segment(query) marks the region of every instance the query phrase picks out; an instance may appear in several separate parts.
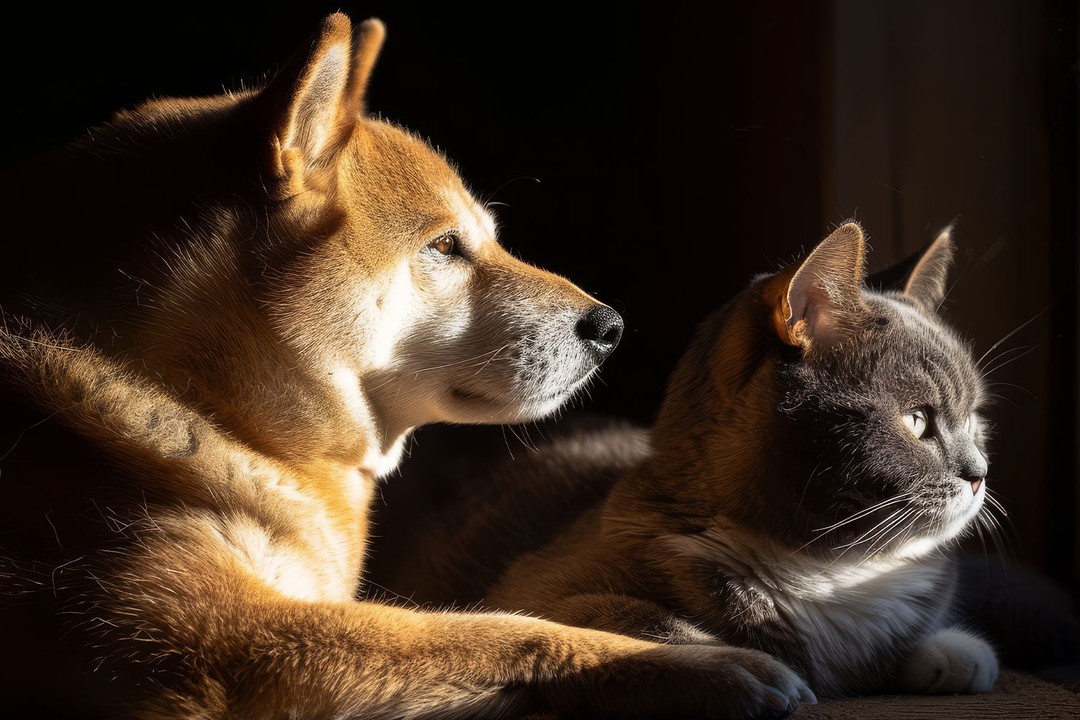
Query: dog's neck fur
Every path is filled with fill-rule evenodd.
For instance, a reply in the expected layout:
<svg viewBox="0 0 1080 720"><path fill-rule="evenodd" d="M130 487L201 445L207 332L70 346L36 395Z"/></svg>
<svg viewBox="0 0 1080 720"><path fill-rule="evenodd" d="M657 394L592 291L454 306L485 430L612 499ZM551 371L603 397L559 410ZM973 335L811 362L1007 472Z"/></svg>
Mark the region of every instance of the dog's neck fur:
<svg viewBox="0 0 1080 720"><path fill-rule="evenodd" d="M408 428L389 428L366 397L365 378L324 362L318 375L310 359L301 357L302 351L283 342L260 309L260 287L250 279L252 270L244 267L237 248L216 248L214 252L203 251L204 246L226 243L222 238L246 236L233 228L212 237L194 239L190 250L174 269L174 282L158 289L136 330L134 342L145 368L237 437L263 453L299 467L315 462L333 461L380 477L396 467ZM247 426L254 418L276 418L272 428ZM251 394L253 380L266 391Z"/></svg>
<svg viewBox="0 0 1080 720"><path fill-rule="evenodd" d="M245 249L228 244L238 238L271 246L265 218L258 217L259 185L247 179L251 213L238 213L200 204L204 190L216 184L232 186L242 199L252 151L249 127L253 94L218 97L214 103L176 99L154 101L122 113L55 158L54 165L12 191L71 195L102 217L125 217L125 225L111 224L110 240L127 259L120 277L115 266L96 267L93 249L75 243L75 251L46 264L57 272L39 292L59 298L55 320L74 330L80 339L118 358L139 357L131 369L165 385L233 436L262 453L301 468L312 463L335 462L377 478L395 469L410 427L388 427L368 398L364 377L331 376L334 368L315 378L295 350L282 343L260 309L261 267L245 267ZM188 240L185 247L162 258L151 236L157 232ZM69 156L110 159L82 172L67 172ZM20 252L53 252L50 237L15 247ZM273 429L248 427L251 418L277 418ZM305 202L282 203L277 211L302 214ZM315 235L319 224L335 222L325 210L308 224ZM76 230L53 226L51 233L59 243ZM72 325L64 304L78 302L79 320ZM147 172L147 162L169 166L169 173ZM213 173L203 165L208 154L216 157ZM251 394L252 378L268 391ZM166 227L179 216L185 228ZM111 329L112 337L101 337L98 327ZM132 203L133 193L147 202Z"/></svg>

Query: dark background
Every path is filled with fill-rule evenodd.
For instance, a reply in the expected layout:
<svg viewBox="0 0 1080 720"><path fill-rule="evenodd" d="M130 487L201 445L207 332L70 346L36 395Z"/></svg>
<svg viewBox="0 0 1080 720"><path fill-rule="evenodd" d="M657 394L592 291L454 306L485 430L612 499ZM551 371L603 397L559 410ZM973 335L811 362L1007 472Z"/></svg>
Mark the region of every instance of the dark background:
<svg viewBox="0 0 1080 720"><path fill-rule="evenodd" d="M992 378L999 399L989 413L995 425L990 483L1011 513L1004 533L1014 555L1066 585L1080 587L1076 336L1078 301L1077 4L1063 1L958 0L945 2L822 2L694 3L621 3L604 10L587 3L416 4L400 2L227 6L162 3L138 14L100 6L4 10L3 162L9 163L83 132L86 127L151 95L201 95L257 83L282 64L325 13L342 8L356 21L377 14L390 31L369 92L369 109L415 130L452 157L479 196L497 202L504 244L528 260L566 275L623 313L628 327L622 345L604 367L603 378L571 412L606 412L647 423L658 404L666 377L699 320L760 272L774 270L805 251L843 219L857 217L870 234L872 271L912 254L955 218L961 254L947 312L981 355L1015 330L990 356L1007 350ZM404 479L386 490L387 511L409 506ZM419 432L414 453L444 446L431 429ZM509 433L510 451L528 451Z"/></svg>

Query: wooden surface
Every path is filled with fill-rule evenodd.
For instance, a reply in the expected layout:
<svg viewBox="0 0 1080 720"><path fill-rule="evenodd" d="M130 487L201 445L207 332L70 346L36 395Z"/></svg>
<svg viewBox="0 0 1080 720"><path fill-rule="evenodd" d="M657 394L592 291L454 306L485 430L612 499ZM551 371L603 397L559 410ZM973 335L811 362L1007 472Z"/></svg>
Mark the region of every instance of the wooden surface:
<svg viewBox="0 0 1080 720"><path fill-rule="evenodd" d="M839 700L824 700L815 705L803 705L789 718L796 720L1080 720L1080 692L1073 692L1063 686L1047 682L1031 675L1004 669L992 693L977 695L885 695ZM539 713L521 720L560 720L556 715Z"/></svg>
<svg viewBox="0 0 1080 720"><path fill-rule="evenodd" d="M844 700L822 701L815 705L804 705L790 717L800 720L908 720L936 718L955 720L968 718L1014 720L1080 720L1080 694L1029 675L1005 669L992 693L979 695L918 696L914 695L885 695Z"/></svg>

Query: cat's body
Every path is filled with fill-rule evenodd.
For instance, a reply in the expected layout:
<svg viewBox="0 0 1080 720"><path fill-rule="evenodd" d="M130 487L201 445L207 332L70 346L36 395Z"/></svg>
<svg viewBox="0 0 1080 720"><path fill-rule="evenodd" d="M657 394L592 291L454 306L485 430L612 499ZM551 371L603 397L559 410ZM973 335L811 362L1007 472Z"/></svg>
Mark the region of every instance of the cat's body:
<svg viewBox="0 0 1080 720"><path fill-rule="evenodd" d="M980 377L967 348L937 317L952 247L946 232L927 250L902 292L873 292L862 288L863 236L851 223L827 238L803 263L760 279L704 323L669 383L664 405L651 431L620 427L567 437L533 458L501 468L503 493L438 535L439 552L411 553L427 563L392 588L421 601L477 601L493 607L526 611L557 621L674 643L729 644L763 649L792 665L819 695L840 696L895 689L923 692L979 692L991 688L999 667L989 644L956 626L953 605L957 573L940 550L975 521L986 495Z"/></svg>

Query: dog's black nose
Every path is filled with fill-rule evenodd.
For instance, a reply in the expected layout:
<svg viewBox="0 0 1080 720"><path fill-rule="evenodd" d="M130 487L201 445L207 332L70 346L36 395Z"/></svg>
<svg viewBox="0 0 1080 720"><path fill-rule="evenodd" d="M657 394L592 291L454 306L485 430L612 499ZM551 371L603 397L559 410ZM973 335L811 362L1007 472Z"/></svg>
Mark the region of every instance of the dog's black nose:
<svg viewBox="0 0 1080 720"><path fill-rule="evenodd" d="M606 306L597 306L585 313L578 321L575 328L578 335L590 350L598 363L604 360L615 348L621 338L624 326L623 320L619 314L611 308Z"/></svg>

